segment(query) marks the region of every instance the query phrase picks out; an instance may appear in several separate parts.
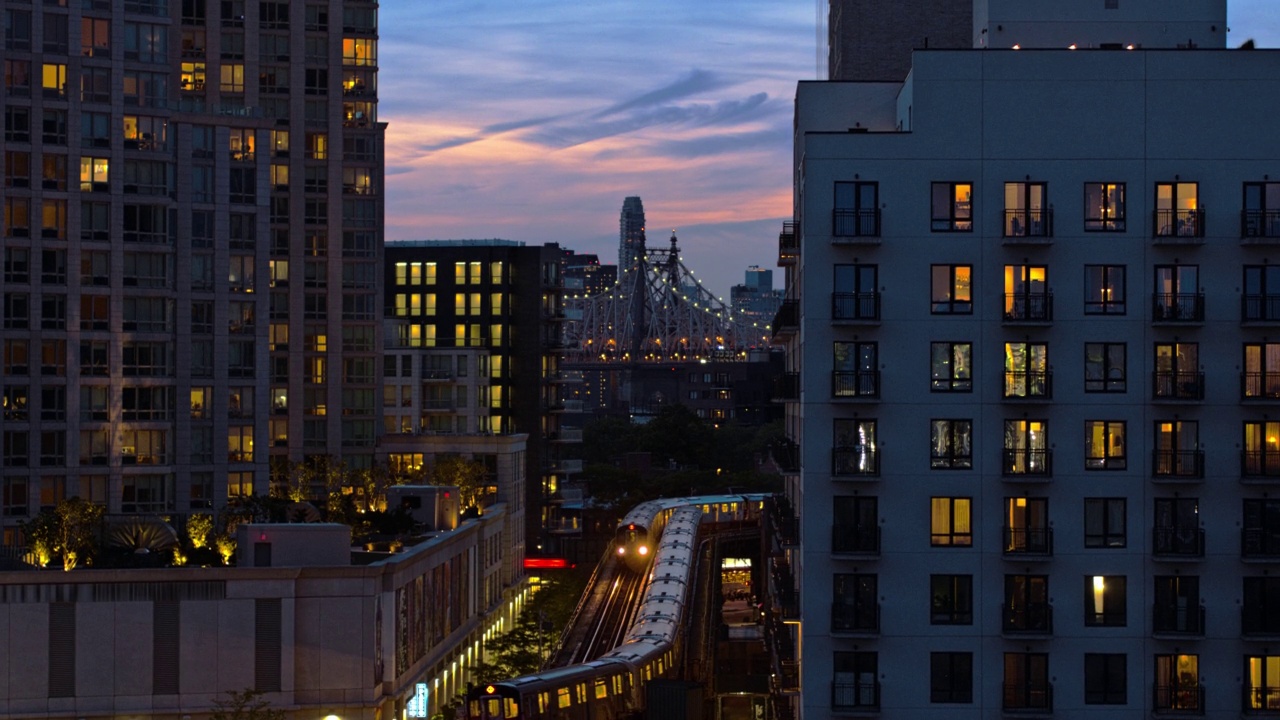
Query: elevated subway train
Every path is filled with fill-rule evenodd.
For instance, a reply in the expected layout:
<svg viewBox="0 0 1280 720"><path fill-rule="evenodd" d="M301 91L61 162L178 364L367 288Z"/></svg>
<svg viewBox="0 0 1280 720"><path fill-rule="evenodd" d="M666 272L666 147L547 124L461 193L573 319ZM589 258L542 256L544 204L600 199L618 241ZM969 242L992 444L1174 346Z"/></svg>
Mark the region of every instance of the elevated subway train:
<svg viewBox="0 0 1280 720"><path fill-rule="evenodd" d="M617 527L614 546L616 554L633 570L641 572L648 566L654 538L660 537L670 512L680 507L695 506L701 508L708 522L717 523L754 520L758 517L767 494L745 494L741 495L714 495L654 500L640 504L627 513Z"/></svg>
<svg viewBox="0 0 1280 720"><path fill-rule="evenodd" d="M620 531L633 522L644 532L635 536L649 548L652 561L641 604L622 644L595 661L551 670L471 689L466 696L467 720L610 720L626 717L643 709L646 682L667 676L677 669L682 650L684 611L693 574L698 528L706 513L719 522L748 518L758 514L765 495L696 497L649 502L633 510L619 527ZM656 549L646 543L660 536ZM643 507L647 514L635 515Z"/></svg>

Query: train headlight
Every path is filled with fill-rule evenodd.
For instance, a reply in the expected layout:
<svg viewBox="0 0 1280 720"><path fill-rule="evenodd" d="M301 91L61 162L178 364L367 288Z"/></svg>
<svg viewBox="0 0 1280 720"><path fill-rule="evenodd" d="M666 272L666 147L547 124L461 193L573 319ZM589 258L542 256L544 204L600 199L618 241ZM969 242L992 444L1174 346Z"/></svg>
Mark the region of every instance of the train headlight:
<svg viewBox="0 0 1280 720"><path fill-rule="evenodd" d="M617 549L617 553L620 557L621 556L625 555L626 551L625 546L619 546Z"/></svg>
<svg viewBox="0 0 1280 720"><path fill-rule="evenodd" d="M648 555L648 547L645 545L640 545L638 549L638 553L642 556Z"/></svg>

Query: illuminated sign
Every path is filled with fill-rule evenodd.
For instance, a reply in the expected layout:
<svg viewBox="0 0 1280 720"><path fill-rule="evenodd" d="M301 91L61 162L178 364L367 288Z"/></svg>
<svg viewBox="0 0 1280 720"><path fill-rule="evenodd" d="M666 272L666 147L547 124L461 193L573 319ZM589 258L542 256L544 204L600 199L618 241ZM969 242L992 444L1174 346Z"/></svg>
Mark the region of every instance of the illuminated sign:
<svg viewBox="0 0 1280 720"><path fill-rule="evenodd" d="M524 561L524 569L561 569L569 567L567 560L563 558L539 558L527 557Z"/></svg>
<svg viewBox="0 0 1280 720"><path fill-rule="evenodd" d="M428 718L428 696L429 692L427 683L416 683L416 694L407 702L406 711L409 718Z"/></svg>

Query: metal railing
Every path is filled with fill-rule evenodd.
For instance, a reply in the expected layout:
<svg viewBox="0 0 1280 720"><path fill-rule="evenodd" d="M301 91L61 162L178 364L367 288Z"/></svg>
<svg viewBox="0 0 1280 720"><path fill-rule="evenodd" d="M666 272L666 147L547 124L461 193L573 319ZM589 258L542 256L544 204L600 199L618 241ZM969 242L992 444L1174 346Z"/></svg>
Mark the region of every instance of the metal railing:
<svg viewBox="0 0 1280 720"><path fill-rule="evenodd" d="M1153 237L1158 238L1203 238L1205 234L1205 211L1198 209L1158 209L1153 211Z"/></svg>
<svg viewBox="0 0 1280 720"><path fill-rule="evenodd" d="M860 476L879 476L878 450L870 448L837 447L832 449L832 474L837 477Z"/></svg>
<svg viewBox="0 0 1280 720"><path fill-rule="evenodd" d="M1004 239L1029 238L1048 238L1053 236L1053 209L1015 209L1004 211L1003 220L1003 235Z"/></svg>
<svg viewBox="0 0 1280 720"><path fill-rule="evenodd" d="M1004 476L1029 476L1047 478L1052 476L1052 451L1047 449L1005 449L1003 455L1003 461L1002 472Z"/></svg>
<svg viewBox="0 0 1280 720"><path fill-rule="evenodd" d="M1015 322L1048 322L1052 320L1053 314L1053 297L1051 291L1037 292L1007 293L1003 294L1004 320Z"/></svg>
<svg viewBox="0 0 1280 720"><path fill-rule="evenodd" d="M832 376L832 398L879 398L880 376L879 371L833 371Z"/></svg>
<svg viewBox="0 0 1280 720"><path fill-rule="evenodd" d="M881 214L879 209L847 209L835 208L833 212L833 220L832 235L835 243L845 238L879 238L881 234Z"/></svg>
<svg viewBox="0 0 1280 720"><path fill-rule="evenodd" d="M1049 556L1053 554L1053 530L1049 528L1017 528L1003 527L1003 551L1005 555L1038 555Z"/></svg>
<svg viewBox="0 0 1280 720"><path fill-rule="evenodd" d="M1201 605L1189 606L1166 603L1162 604L1156 603L1153 607L1153 633L1199 636L1205 633L1205 607Z"/></svg>
<svg viewBox="0 0 1280 720"><path fill-rule="evenodd" d="M1203 400L1205 387L1205 373L1197 371L1186 371L1158 370L1153 372L1152 377L1153 398L1162 399Z"/></svg>
<svg viewBox="0 0 1280 720"><path fill-rule="evenodd" d="M1203 293L1154 293L1153 297L1152 316L1153 322L1203 322L1205 314L1205 298Z"/></svg>
<svg viewBox="0 0 1280 720"><path fill-rule="evenodd" d="M1199 450L1179 451L1175 450L1155 449L1153 453L1153 476L1157 478L1192 479L1204 479L1205 473L1204 452Z"/></svg>
<svg viewBox="0 0 1280 720"><path fill-rule="evenodd" d="M1202 558L1204 554L1204 530L1199 528L1182 526L1153 528L1153 555L1157 557L1176 558Z"/></svg>
<svg viewBox="0 0 1280 720"><path fill-rule="evenodd" d="M1032 602L1013 607L1007 604L1001 605L1003 622L1002 627L1005 633L1024 634L1051 634L1053 625L1053 608L1048 602Z"/></svg>
<svg viewBox="0 0 1280 720"><path fill-rule="evenodd" d="M878 291L856 293L846 292L832 292L832 322L850 322L859 321L878 322L880 318L880 303L881 297Z"/></svg>

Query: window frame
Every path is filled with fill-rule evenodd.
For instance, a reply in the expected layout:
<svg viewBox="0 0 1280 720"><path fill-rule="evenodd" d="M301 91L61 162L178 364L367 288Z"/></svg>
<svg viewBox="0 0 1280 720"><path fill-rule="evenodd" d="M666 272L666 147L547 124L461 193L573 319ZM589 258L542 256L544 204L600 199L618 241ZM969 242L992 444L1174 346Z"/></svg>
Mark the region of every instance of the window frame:
<svg viewBox="0 0 1280 720"><path fill-rule="evenodd" d="M1084 268L1084 315L1111 315L1122 316L1127 313L1127 265L1087 264ZM1115 280L1112 276L1119 273L1119 300L1112 299L1111 295L1115 294ZM1093 285L1096 281L1097 298L1090 297L1095 294ZM1095 271L1099 274L1096 278L1090 274Z"/></svg>
<svg viewBox="0 0 1280 720"><path fill-rule="evenodd" d="M930 315L972 315L974 311L973 290L973 264L932 264L930 268L931 301ZM957 271L968 271L967 285L960 285L957 276ZM938 282L945 281L945 299L941 293ZM945 270L946 276L940 278L938 270ZM965 299L959 299L962 290Z"/></svg>
<svg viewBox="0 0 1280 720"><path fill-rule="evenodd" d="M1127 627L1127 575L1085 575L1083 601L1085 627ZM1102 609L1098 610L1098 600L1101 599Z"/></svg>
<svg viewBox="0 0 1280 720"><path fill-rule="evenodd" d="M930 195L931 203L931 232L946 232L951 233L972 232L974 224L973 203L974 185L973 181L932 181ZM946 192L945 208L939 208L938 203L942 196L938 194L941 189ZM967 199L959 200L959 193L963 187L968 189Z"/></svg>
<svg viewBox="0 0 1280 720"><path fill-rule="evenodd" d="M1086 420L1084 444L1085 470L1127 470L1127 420ZM1100 428L1103 434L1101 452L1095 452L1095 432Z"/></svg>
<svg viewBox="0 0 1280 720"><path fill-rule="evenodd" d="M971 704L973 700L973 652L930 652L930 704Z"/></svg>
<svg viewBox="0 0 1280 720"><path fill-rule="evenodd" d="M973 574L930 574L930 625L973 625Z"/></svg>
<svg viewBox="0 0 1280 720"><path fill-rule="evenodd" d="M930 469L973 469L973 419L935 418L930 420Z"/></svg>
<svg viewBox="0 0 1280 720"><path fill-rule="evenodd" d="M1084 671L1083 680L1085 705L1127 705L1127 653L1084 653ZM1119 671L1118 684L1116 675L1117 663ZM1100 680L1101 687L1097 686Z"/></svg>
<svg viewBox="0 0 1280 720"><path fill-rule="evenodd" d="M973 546L973 502L971 497L961 496L932 496L930 500L930 547L968 548Z"/></svg>
<svg viewBox="0 0 1280 720"><path fill-rule="evenodd" d="M1084 519L1083 528L1084 544L1085 549L1123 549L1127 547L1127 497L1087 497L1083 499ZM1119 528L1113 527L1116 516L1115 503L1119 503ZM1097 528L1097 532L1090 532L1090 526ZM1095 518L1091 521L1091 513Z"/></svg>
<svg viewBox="0 0 1280 720"><path fill-rule="evenodd" d="M1126 232L1126 183L1099 181L1084 183L1083 195L1084 203L1084 232ZM1096 214L1092 213L1091 200L1091 189L1097 189L1096 199L1099 203ZM1115 193L1119 196L1118 205L1112 205L1109 201Z"/></svg>
<svg viewBox="0 0 1280 720"><path fill-rule="evenodd" d="M1118 394L1127 392L1127 342L1085 342L1084 347L1084 393ZM1121 359L1118 366L1112 363L1111 351L1117 348L1120 350ZM1098 348L1098 360L1091 359L1090 347ZM1118 371L1119 379L1112 377ZM1090 378L1091 369L1096 377Z"/></svg>

